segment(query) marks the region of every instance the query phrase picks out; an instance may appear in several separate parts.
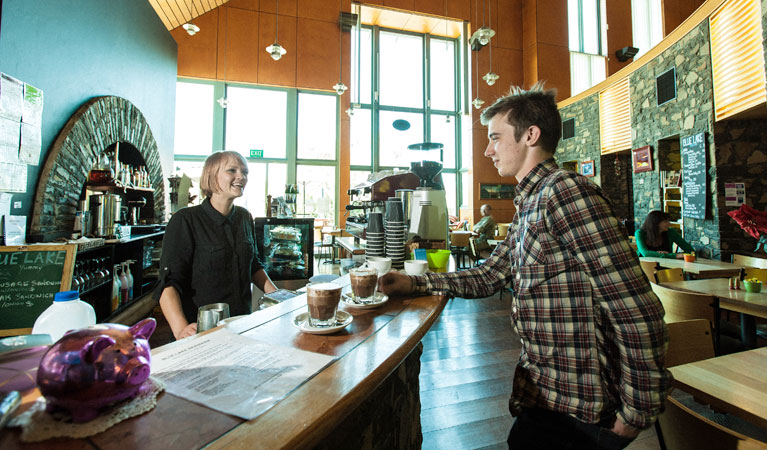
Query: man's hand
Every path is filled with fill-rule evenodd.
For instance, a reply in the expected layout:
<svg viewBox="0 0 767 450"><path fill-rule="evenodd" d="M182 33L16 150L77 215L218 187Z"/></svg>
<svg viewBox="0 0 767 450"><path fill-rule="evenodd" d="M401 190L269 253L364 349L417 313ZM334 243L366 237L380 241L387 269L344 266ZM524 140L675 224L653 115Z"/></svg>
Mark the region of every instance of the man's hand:
<svg viewBox="0 0 767 450"><path fill-rule="evenodd" d="M388 272L379 278L378 283L378 290L387 295L406 295L414 292L415 283L410 276L397 272Z"/></svg>
<svg viewBox="0 0 767 450"><path fill-rule="evenodd" d="M640 432L640 430L624 423L620 418L616 417L616 419L611 431L616 434L626 437L631 438L635 438Z"/></svg>

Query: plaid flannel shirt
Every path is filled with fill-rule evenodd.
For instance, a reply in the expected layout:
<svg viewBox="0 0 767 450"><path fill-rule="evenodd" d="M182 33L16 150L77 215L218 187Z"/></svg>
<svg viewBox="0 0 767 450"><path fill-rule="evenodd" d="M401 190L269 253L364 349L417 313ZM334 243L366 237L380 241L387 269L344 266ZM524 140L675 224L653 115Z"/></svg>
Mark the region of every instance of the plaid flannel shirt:
<svg viewBox="0 0 767 450"><path fill-rule="evenodd" d="M481 266L460 272L424 275L415 279L417 290L467 298L487 297L512 282L511 322L522 340L523 348L515 373L510 408L515 415L524 407L538 407L568 414L585 423L597 423L616 414L627 424L642 429L650 426L661 411L672 381L671 373L663 367L668 338L667 329L663 321L664 310L645 278L606 197L600 188L581 176L558 168L552 158L536 166L517 186L515 200L517 211L507 237Z"/></svg>

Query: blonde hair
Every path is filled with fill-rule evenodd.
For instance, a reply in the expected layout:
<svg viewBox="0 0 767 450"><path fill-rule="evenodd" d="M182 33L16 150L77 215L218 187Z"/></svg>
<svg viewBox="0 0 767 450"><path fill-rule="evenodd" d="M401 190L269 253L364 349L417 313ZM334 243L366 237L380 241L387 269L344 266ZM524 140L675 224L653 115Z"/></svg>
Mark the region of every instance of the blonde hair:
<svg viewBox="0 0 767 450"><path fill-rule="evenodd" d="M217 176L222 167L228 162L233 160L239 162L243 167L247 168L247 161L240 153L232 151L219 151L210 155L205 161L200 179L200 188L203 198L210 198L213 192L221 191L217 181Z"/></svg>

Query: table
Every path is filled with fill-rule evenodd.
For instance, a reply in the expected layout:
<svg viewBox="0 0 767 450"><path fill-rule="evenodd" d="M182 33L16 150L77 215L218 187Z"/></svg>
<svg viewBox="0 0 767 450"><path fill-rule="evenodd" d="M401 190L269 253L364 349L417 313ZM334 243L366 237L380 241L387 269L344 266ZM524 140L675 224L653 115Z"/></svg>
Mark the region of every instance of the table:
<svg viewBox="0 0 767 450"><path fill-rule="evenodd" d="M729 290L729 278L712 278L708 279L668 282L661 284L664 286L675 289L714 296L716 300L715 305L715 320L720 320L716 311L723 309L741 313L741 333L743 342L751 346L755 345L756 339L755 323L753 317L767 318L767 292L763 291L759 293L747 293L744 289L734 290ZM718 322L715 328L719 329ZM743 315L751 316L749 319Z"/></svg>
<svg viewBox="0 0 767 450"><path fill-rule="evenodd" d="M324 242L324 236L327 235L331 236L331 260L322 262L328 264L340 264L340 261L336 259L336 254L335 250L336 246L336 238L342 235L342 229L322 228L321 233L322 242Z"/></svg>
<svg viewBox="0 0 767 450"><path fill-rule="evenodd" d="M352 255L363 255L366 253L364 244L355 244L355 237L345 236L347 237L336 237L335 242L339 247Z"/></svg>
<svg viewBox="0 0 767 450"><path fill-rule="evenodd" d="M664 268L681 268L686 273L690 273L694 274L699 278L704 278L727 277L739 275L743 266L721 261L702 258L697 258L695 262L690 263L680 259L652 257L640 257L640 261L654 262Z"/></svg>
<svg viewBox="0 0 767 450"><path fill-rule="evenodd" d="M390 300L380 308L369 310L344 309L355 317L353 321L345 330L324 336L301 333L290 324L294 316L305 309L305 296L301 295L231 323L229 330L272 344L292 347L338 357L334 361L259 417L249 421L226 415L166 393L160 395L155 409L138 417L119 423L105 432L80 440L50 440L34 445L19 444L19 431L11 429L0 433L0 448L7 450L23 448L70 449L78 448L113 449L227 448L313 448L320 442L354 447L357 438L367 437L373 442L386 436L363 434L385 424L385 420L368 427L366 414L357 410L377 400L372 409L390 415L392 424L403 424L407 429L379 431L383 433L420 433L418 407L402 411L399 406L404 399L403 387L411 387L408 399L418 398L419 343L444 308L448 298L437 296L425 296ZM400 388L393 390L395 405L386 400L379 386L388 386L392 390L392 383ZM37 395L27 392L23 402L34 401ZM195 342L195 336L168 346ZM153 353L163 351L169 346L153 349ZM407 379L398 379L406 373Z"/></svg>
<svg viewBox="0 0 767 450"><path fill-rule="evenodd" d="M767 347L718 357L669 368L674 377L674 385L716 408L737 416L763 428L767 427Z"/></svg>

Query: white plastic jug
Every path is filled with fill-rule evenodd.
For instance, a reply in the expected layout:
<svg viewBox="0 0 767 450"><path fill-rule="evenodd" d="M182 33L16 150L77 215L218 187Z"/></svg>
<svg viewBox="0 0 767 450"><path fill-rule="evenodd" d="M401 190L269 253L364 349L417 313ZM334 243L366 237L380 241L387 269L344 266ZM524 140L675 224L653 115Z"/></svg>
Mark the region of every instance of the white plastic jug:
<svg viewBox="0 0 767 450"><path fill-rule="evenodd" d="M95 325L96 319L94 308L89 304L80 300L78 291L64 291L55 294L53 304L46 309L35 321L32 332L34 334L49 334L55 344L67 331Z"/></svg>

